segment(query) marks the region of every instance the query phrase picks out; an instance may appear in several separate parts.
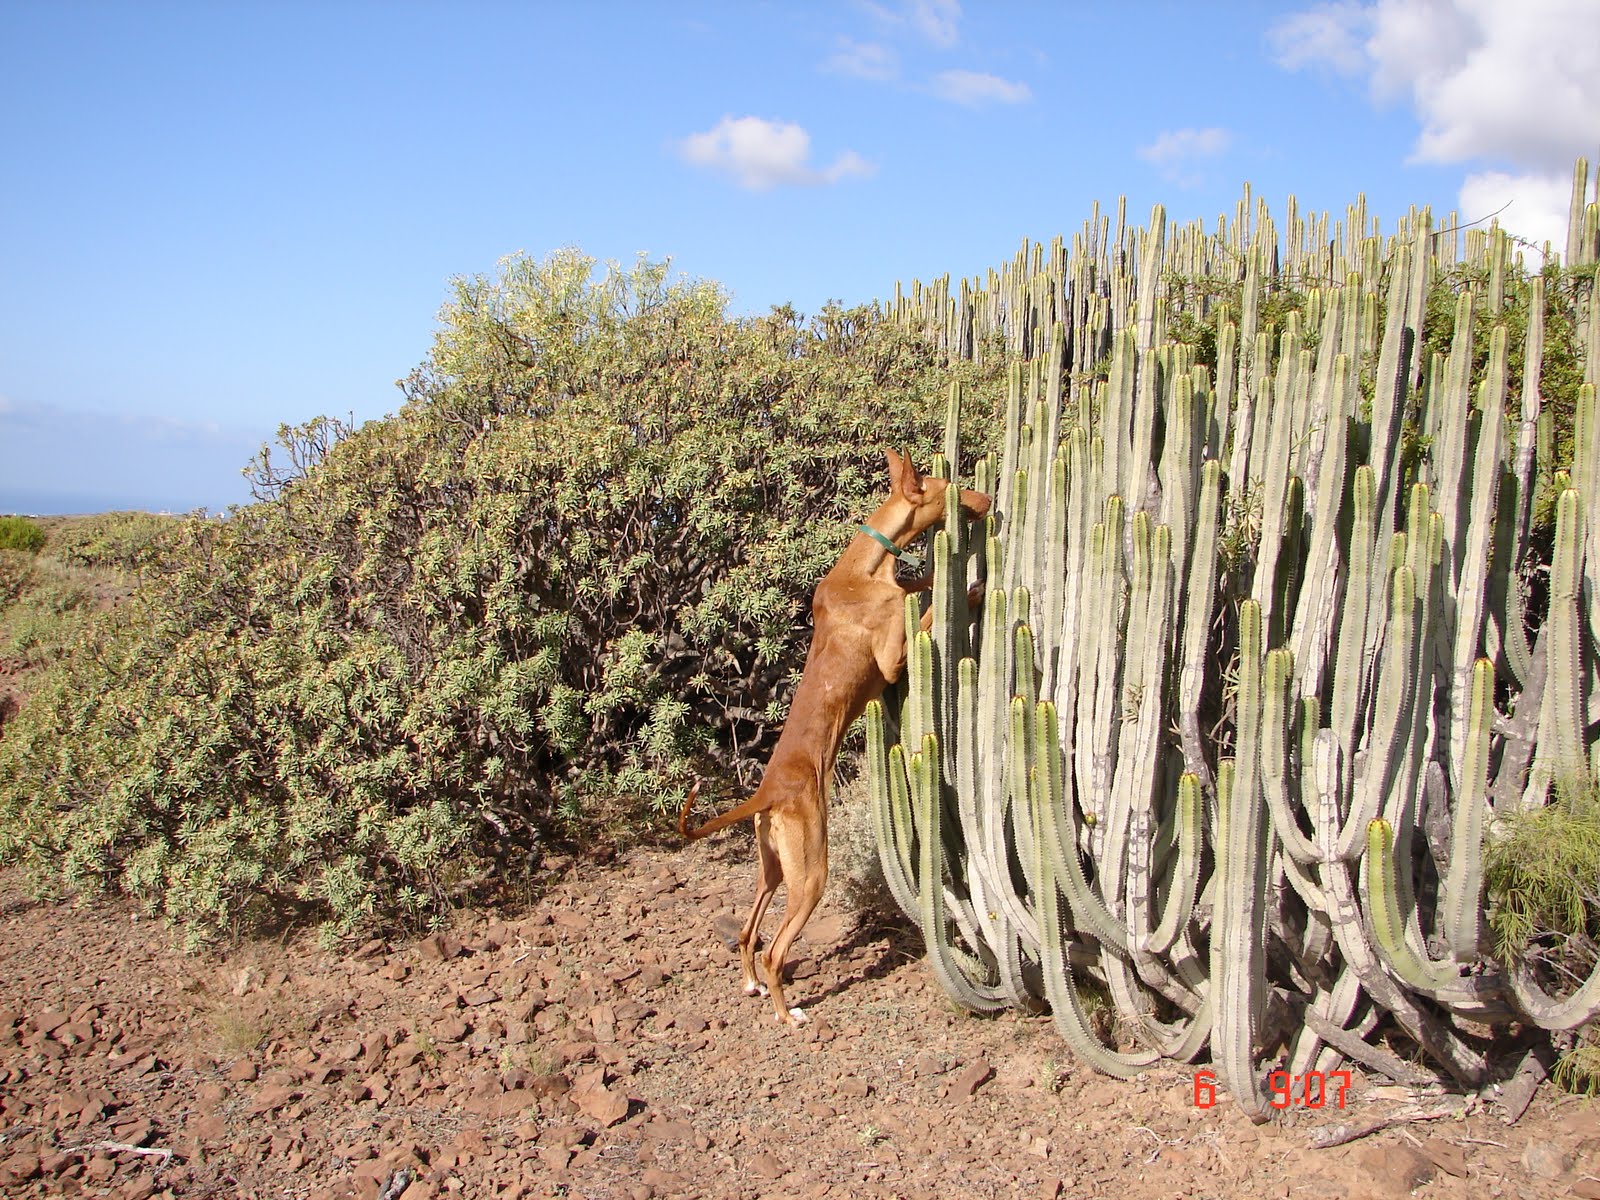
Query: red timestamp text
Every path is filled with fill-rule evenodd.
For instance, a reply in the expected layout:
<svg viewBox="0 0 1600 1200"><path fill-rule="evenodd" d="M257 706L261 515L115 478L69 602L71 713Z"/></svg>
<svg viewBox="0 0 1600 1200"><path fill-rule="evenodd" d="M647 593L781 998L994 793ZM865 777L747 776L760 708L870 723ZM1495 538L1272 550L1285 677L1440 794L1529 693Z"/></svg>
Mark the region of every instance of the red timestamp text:
<svg viewBox="0 0 1600 1200"><path fill-rule="evenodd" d="M1272 1095L1269 1101L1272 1108L1285 1109L1292 1107L1320 1109L1329 1105L1343 1109L1352 1080L1351 1071L1337 1070L1329 1072L1313 1071L1293 1075L1282 1070L1269 1073L1266 1090ZM1194 1075L1193 1102L1196 1108L1209 1109L1217 1103L1217 1074L1205 1068Z"/></svg>

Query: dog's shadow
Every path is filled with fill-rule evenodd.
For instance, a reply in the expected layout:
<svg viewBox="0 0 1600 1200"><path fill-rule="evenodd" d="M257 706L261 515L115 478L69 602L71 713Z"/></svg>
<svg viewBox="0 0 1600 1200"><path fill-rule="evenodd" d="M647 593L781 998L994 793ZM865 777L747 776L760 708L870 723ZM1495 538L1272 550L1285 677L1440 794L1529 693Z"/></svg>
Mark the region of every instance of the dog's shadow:
<svg viewBox="0 0 1600 1200"><path fill-rule="evenodd" d="M829 998L843 995L858 985L886 978L905 964L919 960L923 950L920 933L908 919L903 923L877 915L859 914L855 925L843 938L831 945L809 947L807 955L820 975L825 965L831 962L839 977L820 990L807 992L804 998L808 1006ZM861 961L856 960L858 952L869 948L877 951ZM791 962L786 971L786 985L792 980L795 963Z"/></svg>

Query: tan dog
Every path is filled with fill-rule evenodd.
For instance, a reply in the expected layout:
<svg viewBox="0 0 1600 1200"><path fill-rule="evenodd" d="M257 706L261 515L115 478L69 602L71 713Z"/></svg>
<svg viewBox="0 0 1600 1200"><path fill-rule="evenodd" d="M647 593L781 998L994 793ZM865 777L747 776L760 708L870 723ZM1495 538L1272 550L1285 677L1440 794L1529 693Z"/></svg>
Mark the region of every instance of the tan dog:
<svg viewBox="0 0 1600 1200"><path fill-rule="evenodd" d="M895 577L895 562L914 539L945 517L945 480L921 477L908 459L889 451L890 493L816 588L813 603L814 631L809 653L785 724L759 788L750 799L692 831L688 822L699 784L692 788L680 814L679 831L692 841L753 816L760 860L756 898L739 937L745 991L752 995L771 993L777 1019L795 1025L806 1019L801 1011L786 1006L782 981L787 951L821 898L827 877L827 794L840 742L870 701L901 676L906 659L904 596L931 587L931 574L902 585ZM789 885L783 923L762 957L765 986L755 972L755 940L766 909L779 884ZM983 516L991 505L988 496L962 488L958 505L968 520Z"/></svg>

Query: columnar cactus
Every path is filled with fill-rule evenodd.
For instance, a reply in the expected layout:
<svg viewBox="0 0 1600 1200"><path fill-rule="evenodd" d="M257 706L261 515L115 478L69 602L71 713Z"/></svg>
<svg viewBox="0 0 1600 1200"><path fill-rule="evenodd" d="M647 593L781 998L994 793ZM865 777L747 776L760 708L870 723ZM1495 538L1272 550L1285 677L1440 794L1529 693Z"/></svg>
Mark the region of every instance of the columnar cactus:
<svg viewBox="0 0 1600 1200"><path fill-rule="evenodd" d="M1096 214L1070 244L1028 249L984 284L917 286L895 306L906 323L949 333L946 350L959 356L1001 334L1015 356L997 454L976 464L977 484L996 500L985 528L935 535L932 633L909 605L909 683L902 713L868 710L868 755L882 864L895 898L921 925L935 976L957 1002L975 1010L1048 1005L1068 1045L1099 1070L1128 1076L1165 1057L1192 1059L1206 1049L1246 1112L1265 1117L1263 1052L1302 1072L1350 1058L1409 1083L1430 1075L1370 1041L1385 1015L1449 1078L1474 1083L1485 1064L1459 1023L1518 1020L1569 1029L1600 1014L1600 971L1568 997L1547 996L1527 970L1484 957L1482 844L1501 796L1543 806L1557 789L1599 776L1600 428L1592 376L1579 398L1573 463L1556 465L1539 383L1545 285L1534 279L1518 408L1508 415L1511 348L1505 323L1509 243L1498 231L1466 245L1484 290L1460 292L1448 352L1423 358L1428 289L1458 248L1416 211L1388 241L1370 235L1363 204L1334 226L1291 210L1285 250L1265 209L1248 197L1218 231L1170 226L1159 207L1144 231ZM1532 641L1517 579L1541 486L1558 488L1548 615ZM1214 325L1215 366L1167 336L1186 301L1169 276L1229 277L1236 287L1217 308L1186 311ZM1077 987L1087 977L1105 990L1145 1044L1132 1054L1100 1044L1083 1013ZM1600 362L1600 317L1584 313L1589 372ZM960 396L953 393L943 469L954 471ZM988 586L979 612L967 611L966 586L981 576ZM1281 316L1284 289L1312 280L1297 308ZM1518 711L1512 723L1497 722L1496 691ZM1581 227L1568 249L1580 263L1590 246Z"/></svg>

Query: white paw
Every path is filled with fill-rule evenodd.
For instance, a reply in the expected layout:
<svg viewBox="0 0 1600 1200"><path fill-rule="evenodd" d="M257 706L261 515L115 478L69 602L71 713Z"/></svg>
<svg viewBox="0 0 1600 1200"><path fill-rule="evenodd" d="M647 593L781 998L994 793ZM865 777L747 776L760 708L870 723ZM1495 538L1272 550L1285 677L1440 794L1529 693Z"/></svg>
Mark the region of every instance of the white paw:
<svg viewBox="0 0 1600 1200"><path fill-rule="evenodd" d="M752 982L747 982L744 986L744 991L746 995L756 997L765 997L769 995L768 988L764 985Z"/></svg>
<svg viewBox="0 0 1600 1200"><path fill-rule="evenodd" d="M809 1019L805 1013L799 1008L795 1007L788 1010L791 1021L795 1024L803 1024Z"/></svg>

